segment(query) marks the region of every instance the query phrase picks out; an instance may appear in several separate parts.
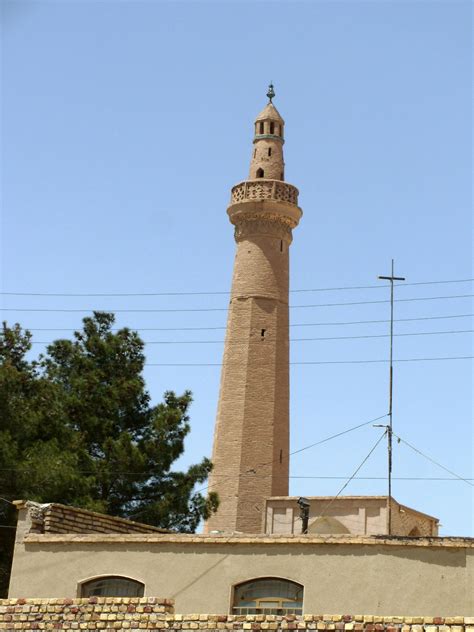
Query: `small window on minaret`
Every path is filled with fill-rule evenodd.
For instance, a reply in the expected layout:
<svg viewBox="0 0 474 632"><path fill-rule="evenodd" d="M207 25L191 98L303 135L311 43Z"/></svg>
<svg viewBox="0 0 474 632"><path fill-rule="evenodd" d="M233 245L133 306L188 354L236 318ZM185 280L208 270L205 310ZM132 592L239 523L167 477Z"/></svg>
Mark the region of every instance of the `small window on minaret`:
<svg viewBox="0 0 474 632"><path fill-rule="evenodd" d="M256 177L259 178L263 178L264 176L264 170L261 168L259 168L256 173Z"/></svg>
<svg viewBox="0 0 474 632"><path fill-rule="evenodd" d="M275 129L275 125L272 121L270 124L270 134L274 134Z"/></svg>
<svg viewBox="0 0 474 632"><path fill-rule="evenodd" d="M270 148L268 148L268 156L271 156L272 152L272 149Z"/></svg>
<svg viewBox="0 0 474 632"><path fill-rule="evenodd" d="M260 134L263 134L264 132L264 123L262 122L260 122L259 131Z"/></svg>
<svg viewBox="0 0 474 632"><path fill-rule="evenodd" d="M254 154L254 159L256 156L257 151L255 147Z"/></svg>

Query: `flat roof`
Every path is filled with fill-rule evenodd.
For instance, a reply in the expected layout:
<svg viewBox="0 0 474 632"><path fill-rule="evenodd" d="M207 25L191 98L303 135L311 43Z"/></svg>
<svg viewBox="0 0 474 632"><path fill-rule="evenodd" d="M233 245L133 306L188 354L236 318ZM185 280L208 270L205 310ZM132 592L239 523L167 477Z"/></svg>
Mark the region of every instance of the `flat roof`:
<svg viewBox="0 0 474 632"><path fill-rule="evenodd" d="M265 546L278 545L300 545L311 546L334 545L406 546L417 547L452 548L474 548L474 538L468 537L429 537L389 536L385 535L377 536L352 536L347 534L337 535L300 535L272 535L264 534L254 535L236 534L232 535L220 534L99 534L37 534L33 533L25 536L23 541L25 545L32 544L90 544L145 543L157 545L164 544L189 545L261 545Z"/></svg>

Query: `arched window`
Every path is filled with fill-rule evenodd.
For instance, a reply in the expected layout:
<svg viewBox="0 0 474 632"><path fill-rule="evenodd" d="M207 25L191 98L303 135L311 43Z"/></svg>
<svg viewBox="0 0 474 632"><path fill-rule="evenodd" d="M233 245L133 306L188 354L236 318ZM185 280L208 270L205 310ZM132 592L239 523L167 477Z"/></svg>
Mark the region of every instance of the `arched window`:
<svg viewBox="0 0 474 632"><path fill-rule="evenodd" d="M270 124L270 134L274 134L275 130L275 124L276 123L272 122Z"/></svg>
<svg viewBox="0 0 474 632"><path fill-rule="evenodd" d="M303 586L295 582L285 579L277 578L262 578L248 581L235 586L233 596L232 613L245 615L248 614L273 614L277 615L294 614L302 614L303 600Z"/></svg>
<svg viewBox="0 0 474 632"><path fill-rule="evenodd" d="M116 576L105 576L84 582L81 586L80 595L82 597L98 596L111 597L142 597L144 594L144 584L135 580L124 577Z"/></svg>
<svg viewBox="0 0 474 632"><path fill-rule="evenodd" d="M330 517L319 517L309 525L308 532L312 534L346 534L350 533L348 529L338 520L334 518Z"/></svg>
<svg viewBox="0 0 474 632"><path fill-rule="evenodd" d="M256 177L259 178L263 178L264 176L264 170L261 168L259 168L256 173Z"/></svg>
<svg viewBox="0 0 474 632"><path fill-rule="evenodd" d="M259 132L260 134L264 134L264 123L262 122L260 122L259 128Z"/></svg>
<svg viewBox="0 0 474 632"><path fill-rule="evenodd" d="M408 534L409 537L420 537L421 535L421 533L419 529L415 525Z"/></svg>
<svg viewBox="0 0 474 632"><path fill-rule="evenodd" d="M270 146L268 149L268 156L271 156L272 152L272 150Z"/></svg>

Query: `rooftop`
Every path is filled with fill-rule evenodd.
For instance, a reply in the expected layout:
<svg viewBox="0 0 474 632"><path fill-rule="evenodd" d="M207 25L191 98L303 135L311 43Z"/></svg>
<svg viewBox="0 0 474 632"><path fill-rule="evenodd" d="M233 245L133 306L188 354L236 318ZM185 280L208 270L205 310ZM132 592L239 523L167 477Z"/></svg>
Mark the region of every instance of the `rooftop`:
<svg viewBox="0 0 474 632"><path fill-rule="evenodd" d="M272 103L268 103L260 113L255 120L257 121L270 119L281 123L285 123L283 119L276 108Z"/></svg>

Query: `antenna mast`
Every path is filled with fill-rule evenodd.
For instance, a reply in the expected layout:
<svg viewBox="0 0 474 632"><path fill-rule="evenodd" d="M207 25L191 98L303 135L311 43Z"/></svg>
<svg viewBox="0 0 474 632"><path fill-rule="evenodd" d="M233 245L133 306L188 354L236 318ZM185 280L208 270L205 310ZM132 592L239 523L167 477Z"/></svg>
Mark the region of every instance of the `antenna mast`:
<svg viewBox="0 0 474 632"><path fill-rule="evenodd" d="M393 423L393 340L394 318L394 281L405 281L405 277L398 277L394 276L394 261L392 258L391 263L391 276L378 276L378 279L390 281L391 291L391 298L390 303L391 307L390 328L390 333L389 388L389 424L387 427L388 449L388 518L387 525L388 535L391 535L392 529L392 445Z"/></svg>

